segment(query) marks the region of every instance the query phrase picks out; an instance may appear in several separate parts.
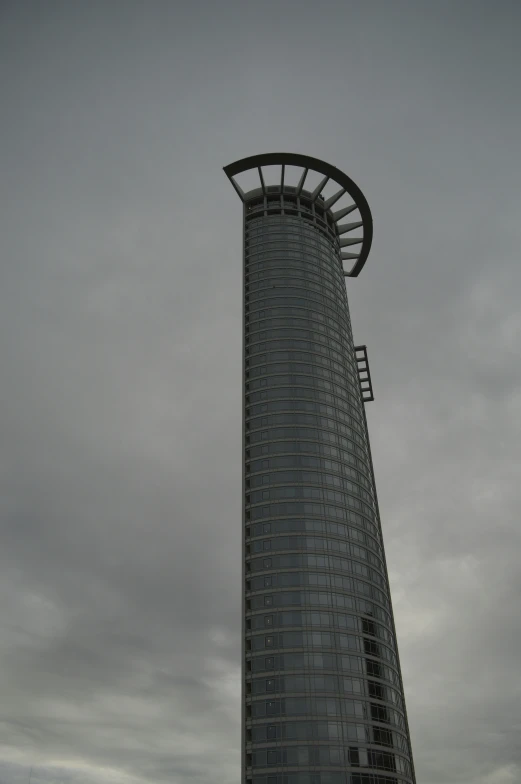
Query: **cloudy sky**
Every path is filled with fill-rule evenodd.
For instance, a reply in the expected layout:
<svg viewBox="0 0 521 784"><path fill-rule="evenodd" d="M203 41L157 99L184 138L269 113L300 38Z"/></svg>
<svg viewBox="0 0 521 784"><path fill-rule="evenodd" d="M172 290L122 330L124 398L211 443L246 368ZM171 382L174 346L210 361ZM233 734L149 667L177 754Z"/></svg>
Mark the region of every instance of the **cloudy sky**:
<svg viewBox="0 0 521 784"><path fill-rule="evenodd" d="M32 784L235 784L239 783L241 286L241 209L221 167L245 155L279 150L315 155L344 170L361 186L374 212L375 238L368 264L349 290L356 342L367 344L376 398L368 410L416 766L419 784L517 784L521 779L521 576L520 553L521 310L520 145L521 5L515 0L320 0L189 0L34 0L2 0L0 7L0 784L27 784L32 767Z"/></svg>

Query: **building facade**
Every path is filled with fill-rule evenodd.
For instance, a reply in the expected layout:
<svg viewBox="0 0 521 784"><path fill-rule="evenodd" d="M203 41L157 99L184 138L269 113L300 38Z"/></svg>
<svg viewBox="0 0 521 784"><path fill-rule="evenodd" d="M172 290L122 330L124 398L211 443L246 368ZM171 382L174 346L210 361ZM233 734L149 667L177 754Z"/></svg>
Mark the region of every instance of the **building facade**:
<svg viewBox="0 0 521 784"><path fill-rule="evenodd" d="M372 240L372 217L365 197L349 177L323 161L295 154L273 153L240 160L224 169L244 204L244 300L243 517L242 784L414 784L415 777L364 405L373 398L365 347L354 345L344 277L357 277L367 258ZM252 170L258 173L260 187L245 191L234 178ZM277 182L267 183L263 169L277 167ZM289 169L301 172L297 184L287 185ZM318 173L320 182L313 189L305 185ZM322 195L335 186L330 197Z"/></svg>

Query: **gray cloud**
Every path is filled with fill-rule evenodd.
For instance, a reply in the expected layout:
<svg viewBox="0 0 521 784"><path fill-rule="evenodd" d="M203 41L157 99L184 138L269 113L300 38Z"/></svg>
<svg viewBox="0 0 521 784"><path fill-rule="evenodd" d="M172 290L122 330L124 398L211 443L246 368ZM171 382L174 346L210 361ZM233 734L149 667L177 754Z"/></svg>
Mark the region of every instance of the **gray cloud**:
<svg viewBox="0 0 521 784"><path fill-rule="evenodd" d="M376 221L373 251L361 278L348 284L356 341L367 344L377 400L368 409L418 780L426 784L514 784L521 778L518 652L520 646L519 487L517 467L521 410L518 127L519 7L507 0L490 5L479 2L262 3L56 2L2 3L0 33L0 78L2 82L0 324L0 515L0 782L32 784L155 784L235 780L239 774L241 217L239 205L221 167L241 156L276 149L314 154L347 171L365 191Z"/></svg>

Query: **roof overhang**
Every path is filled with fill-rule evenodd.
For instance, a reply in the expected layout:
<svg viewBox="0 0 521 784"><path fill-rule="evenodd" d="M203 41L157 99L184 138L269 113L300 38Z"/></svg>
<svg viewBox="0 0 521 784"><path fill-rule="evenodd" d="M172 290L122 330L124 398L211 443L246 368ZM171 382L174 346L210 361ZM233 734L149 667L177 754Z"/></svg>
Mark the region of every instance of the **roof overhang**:
<svg viewBox="0 0 521 784"><path fill-rule="evenodd" d="M346 194L352 199L352 204L331 213L338 236L345 234L356 228L362 228L363 238L354 240L346 238L339 241L341 248L351 245L361 244L357 253L341 252L342 260L354 260L353 267L348 271L344 270L344 275L349 278L358 276L366 261L371 247L373 234L372 216L368 203L360 189L352 179L335 167L319 159L294 153L266 153L241 159L223 168L242 201L245 202L245 193L234 179L236 175L254 169L258 170L262 190L265 194L266 187L262 167L267 166L281 166L280 189L284 191L285 167L291 166L303 169L297 188L297 196L301 192L309 171L313 171L322 175L322 179L312 193L312 201L316 201L328 183L333 180L340 188L324 202L324 208L329 209ZM343 217L356 210L360 213L360 219L351 223L340 224Z"/></svg>

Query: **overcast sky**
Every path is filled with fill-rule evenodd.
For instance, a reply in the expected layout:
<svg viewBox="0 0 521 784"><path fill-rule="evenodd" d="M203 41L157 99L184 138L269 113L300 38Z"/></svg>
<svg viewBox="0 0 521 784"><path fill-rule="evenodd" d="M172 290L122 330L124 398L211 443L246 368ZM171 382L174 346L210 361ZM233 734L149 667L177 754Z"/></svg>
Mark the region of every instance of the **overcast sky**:
<svg viewBox="0 0 521 784"><path fill-rule="evenodd" d="M521 659L520 470L521 390L520 147L521 5L515 0L337 0L186 0L55 0L1 0L0 13L0 784L27 784L32 765L32 784L238 784L240 759L241 207L221 168L242 156L284 150L320 157L344 171L358 183L373 208L374 247L360 277L348 285L356 343L367 343L375 396L368 412L418 784L518 784L521 779Z"/></svg>

